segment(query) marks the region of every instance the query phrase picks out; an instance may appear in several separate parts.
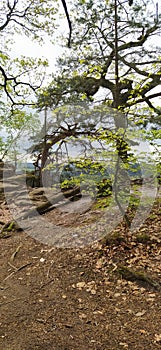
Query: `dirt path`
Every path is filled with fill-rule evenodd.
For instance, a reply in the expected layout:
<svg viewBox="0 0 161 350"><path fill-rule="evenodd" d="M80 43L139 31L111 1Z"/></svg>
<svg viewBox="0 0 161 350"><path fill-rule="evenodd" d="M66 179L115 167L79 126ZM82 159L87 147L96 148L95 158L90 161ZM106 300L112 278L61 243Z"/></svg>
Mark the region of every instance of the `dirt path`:
<svg viewBox="0 0 161 350"><path fill-rule="evenodd" d="M158 200L144 225L133 236L125 230L124 225L120 224L109 238L102 243L80 249L57 249L40 243L22 232L15 231L0 239L1 258L0 277L1 312L0 349L7 350L119 350L127 349L132 350L161 349L161 231L160 202Z"/></svg>

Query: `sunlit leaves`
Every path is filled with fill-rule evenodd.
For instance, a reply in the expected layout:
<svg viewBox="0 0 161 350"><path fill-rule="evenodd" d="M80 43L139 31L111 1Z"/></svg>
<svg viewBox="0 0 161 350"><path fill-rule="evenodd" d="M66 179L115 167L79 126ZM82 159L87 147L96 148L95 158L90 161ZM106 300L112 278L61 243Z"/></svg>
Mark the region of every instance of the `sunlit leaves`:
<svg viewBox="0 0 161 350"><path fill-rule="evenodd" d="M9 105L13 107L17 105L23 106L33 104L34 96L35 92L40 86L45 76L46 68L48 65L48 61L45 59L34 59L30 57L22 57L11 60L12 62L8 59L5 65L5 73L0 75L0 83L2 87L4 87L1 91L3 98Z"/></svg>

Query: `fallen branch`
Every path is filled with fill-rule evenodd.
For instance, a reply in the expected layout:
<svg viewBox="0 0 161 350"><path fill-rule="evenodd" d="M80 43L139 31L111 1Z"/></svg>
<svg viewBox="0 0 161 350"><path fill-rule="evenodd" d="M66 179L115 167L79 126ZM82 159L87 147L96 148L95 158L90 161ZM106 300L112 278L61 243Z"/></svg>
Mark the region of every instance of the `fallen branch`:
<svg viewBox="0 0 161 350"><path fill-rule="evenodd" d="M31 262L26 264L25 264L17 268L15 267L17 266L11 265L9 262L8 264L15 270L12 272L7 276L5 278L2 282L1 285L1 290L3 288L2 284L14 274L17 272L18 272L24 268L32 264Z"/></svg>

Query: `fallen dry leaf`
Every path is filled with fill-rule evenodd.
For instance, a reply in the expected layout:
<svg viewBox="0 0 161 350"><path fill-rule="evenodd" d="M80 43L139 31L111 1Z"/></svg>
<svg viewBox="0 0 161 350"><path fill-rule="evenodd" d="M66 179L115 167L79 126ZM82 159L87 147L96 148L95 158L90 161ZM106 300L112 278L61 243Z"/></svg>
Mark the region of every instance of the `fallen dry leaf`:
<svg viewBox="0 0 161 350"><path fill-rule="evenodd" d="M83 280L82 282L78 282L76 285L76 287L82 289L86 284Z"/></svg>
<svg viewBox="0 0 161 350"><path fill-rule="evenodd" d="M161 342L161 334L155 334L155 342Z"/></svg>
<svg viewBox="0 0 161 350"><path fill-rule="evenodd" d="M143 311L141 311L135 314L135 316L139 317L143 316L146 312L144 309Z"/></svg>

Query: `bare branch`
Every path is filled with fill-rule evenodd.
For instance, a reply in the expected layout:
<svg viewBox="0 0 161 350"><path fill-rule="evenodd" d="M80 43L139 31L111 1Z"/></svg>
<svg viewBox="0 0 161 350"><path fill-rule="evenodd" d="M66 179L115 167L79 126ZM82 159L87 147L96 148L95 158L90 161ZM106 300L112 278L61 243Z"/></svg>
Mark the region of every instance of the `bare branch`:
<svg viewBox="0 0 161 350"><path fill-rule="evenodd" d="M65 0L61 0L61 1L63 5L66 16L68 22L69 28L69 33L68 46L70 49L71 39L72 29L72 25L70 19L67 7L66 2Z"/></svg>
<svg viewBox="0 0 161 350"><path fill-rule="evenodd" d="M150 100L158 97L161 97L161 92L157 92L159 93L155 93L147 96L142 96L144 97L134 100L136 101L129 102L129 106L131 106L135 105L139 103L145 102L149 105L150 104L150 108L151 106L154 110L154 108L150 102ZM161 113L161 111L159 111L159 110L155 108L157 112Z"/></svg>
<svg viewBox="0 0 161 350"><path fill-rule="evenodd" d="M26 103L20 102L16 102L12 96L12 95L8 90L7 86L9 82L13 82L14 83L12 87L14 92L15 92L16 96L21 96L16 92L16 88L20 85L22 85L28 87L34 92L36 92L36 90L40 88L40 85L35 87L30 83L25 82L17 81L17 77L19 77L19 75L14 77L8 77L3 67L1 65L0 67L0 71L2 74L4 81L3 85L2 82L0 85L4 90L8 98L11 102L12 103L12 107L16 105L33 105L33 103L29 103L25 102Z"/></svg>
<svg viewBox="0 0 161 350"><path fill-rule="evenodd" d="M12 17L14 13L15 8L18 2L18 0L14 0L13 5L10 5L10 4L9 0L7 2L7 4L9 11L6 15L6 19L4 23L2 23L4 24L0 26L0 31L3 31L8 25L11 20Z"/></svg>

